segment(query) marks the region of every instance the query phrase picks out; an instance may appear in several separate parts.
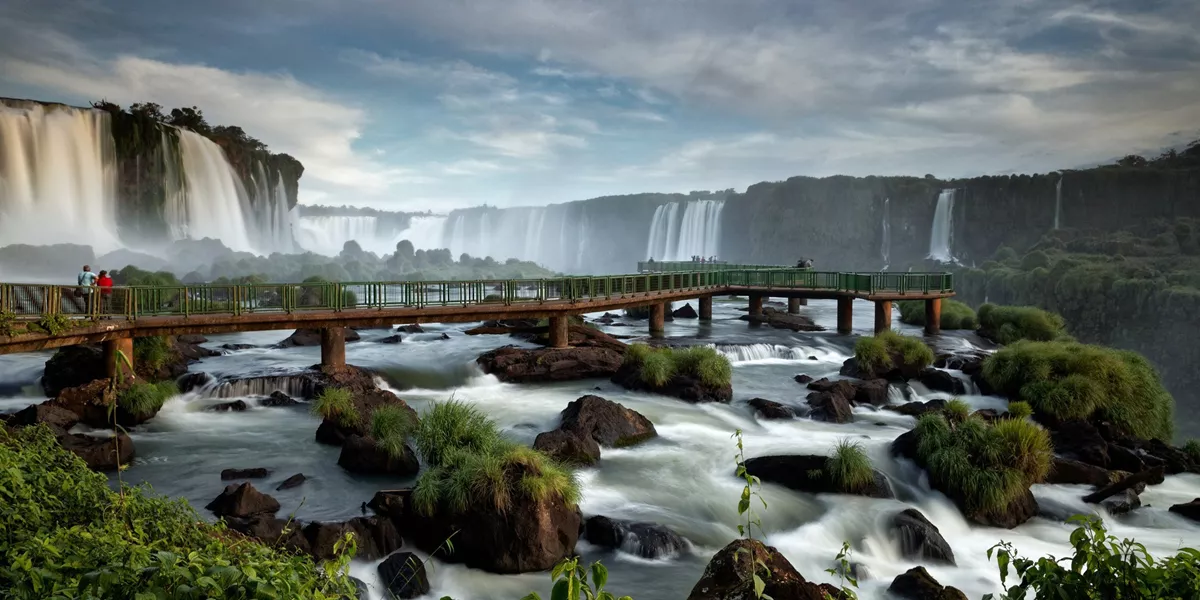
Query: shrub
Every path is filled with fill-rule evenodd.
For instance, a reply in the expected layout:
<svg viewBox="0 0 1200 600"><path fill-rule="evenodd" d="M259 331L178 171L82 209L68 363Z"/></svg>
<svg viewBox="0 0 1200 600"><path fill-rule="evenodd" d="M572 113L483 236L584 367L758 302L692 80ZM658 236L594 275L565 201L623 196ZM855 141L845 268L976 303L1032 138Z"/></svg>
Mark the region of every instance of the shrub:
<svg viewBox="0 0 1200 600"><path fill-rule="evenodd" d="M919 338L901 335L893 331L884 331L872 337L862 337L855 343L855 359L860 370L877 374L882 374L898 366L895 359L899 359L904 367L918 369L928 367L934 360L933 351Z"/></svg>
<svg viewBox="0 0 1200 600"><path fill-rule="evenodd" d="M1009 402L1008 408L1008 412L1011 418L1018 419L1026 419L1032 415L1032 407L1026 402L1020 401Z"/></svg>
<svg viewBox="0 0 1200 600"><path fill-rule="evenodd" d="M347 428L356 426L360 422L361 418L354 404L351 392L345 389L326 386L316 398L313 407L313 413L325 419Z"/></svg>
<svg viewBox="0 0 1200 600"><path fill-rule="evenodd" d="M1120 432L1145 439L1172 439L1174 400L1163 386L1155 369L1140 355L1134 352L1072 342L1038 342L1022 341L1001 349L986 359L983 365L983 376L993 388L1012 399L1027 401L1035 412L1058 420L1079 419L1100 419L1110 421Z"/></svg>
<svg viewBox="0 0 1200 600"><path fill-rule="evenodd" d="M1065 335L1065 323L1060 315L1039 308L1026 306L999 306L991 304L984 304L979 308L978 319L981 334L1001 344L1011 344L1019 340L1046 341L1056 340Z"/></svg>
<svg viewBox="0 0 1200 600"><path fill-rule="evenodd" d="M435 404L423 414L414 436L414 442L429 466L418 479L413 492L413 499L422 514L434 515L440 507L458 513L482 505L501 513L508 512L518 496L541 502L557 496L570 506L576 505L580 498L579 486L573 471L557 463L539 451L504 440L494 423L474 408L466 404L452 400Z"/></svg>
<svg viewBox="0 0 1200 600"><path fill-rule="evenodd" d="M978 328L978 321L975 311L967 304L951 299L943 299L942 304L941 320L940 325L942 330L973 330ZM925 302L920 300L899 302L899 308L901 313L900 322L912 325L925 325Z"/></svg>
<svg viewBox="0 0 1200 600"><path fill-rule="evenodd" d="M944 407L943 412L950 421L954 423L963 423L971 414L971 408L967 403L957 398L952 398Z"/></svg>
<svg viewBox="0 0 1200 600"><path fill-rule="evenodd" d="M980 417L970 416L960 422L956 422L937 412L921 416L916 427L918 460L930 474L931 484L959 500L961 509L968 513L1000 511L1026 492L1031 484L1043 481L1048 473L1053 454L1049 434L1032 421L1009 419L990 425Z"/></svg>
<svg viewBox="0 0 1200 600"><path fill-rule="evenodd" d="M135 338L133 342L133 351L136 365L145 367L150 371L156 371L164 365L171 357L173 349L165 336L153 336L151 337Z"/></svg>
<svg viewBox="0 0 1200 600"><path fill-rule="evenodd" d="M1196 439L1192 439L1185 443L1183 447L1184 452L1188 454L1192 461L1199 465L1200 465L1200 440Z"/></svg>
<svg viewBox="0 0 1200 600"><path fill-rule="evenodd" d="M844 439L838 442L833 455L827 459L825 469L827 474L837 485L841 490L849 492L864 490L874 482L874 473L870 460L859 443Z"/></svg>
<svg viewBox="0 0 1200 600"><path fill-rule="evenodd" d="M402 457L405 453L404 443L406 438L414 432L416 424L411 413L397 406L391 405L386 405L375 409L371 416L371 434L378 446L394 459Z"/></svg>
<svg viewBox="0 0 1200 600"><path fill-rule="evenodd" d="M320 567L306 557L294 555L227 532L222 525L209 524L185 503L153 496L149 489L123 487L119 492L111 490L106 476L90 471L82 460L59 446L49 429L41 425L17 430L0 430L0 490L5 494L0 519L0 585L8 598L219 598L224 599L309 598L327 600L353 596L355 588L346 571L352 549L333 560Z"/></svg>
<svg viewBox="0 0 1200 600"><path fill-rule="evenodd" d="M887 350L886 344L881 337L862 337L855 342L854 354L857 365L861 370L879 373L889 370L893 367L893 362Z"/></svg>
<svg viewBox="0 0 1200 600"><path fill-rule="evenodd" d="M117 402L120 407L131 414L144 417L155 414L159 411L167 399L171 398L179 393L178 387L173 380L156 383L150 383L143 381L138 381L117 393Z"/></svg>
<svg viewBox="0 0 1200 600"><path fill-rule="evenodd" d="M647 384L658 387L665 385L676 375L698 378L705 386L722 387L730 385L732 377L732 366L727 358L711 347L703 346L695 346L684 348L652 348L644 344L632 344L627 348L624 358L624 365L638 368L641 379Z"/></svg>
<svg viewBox="0 0 1200 600"><path fill-rule="evenodd" d="M1021 260L1020 266L1022 270L1031 271L1038 268L1046 268L1051 266L1051 262L1046 253L1040 250L1033 250L1025 255Z"/></svg>

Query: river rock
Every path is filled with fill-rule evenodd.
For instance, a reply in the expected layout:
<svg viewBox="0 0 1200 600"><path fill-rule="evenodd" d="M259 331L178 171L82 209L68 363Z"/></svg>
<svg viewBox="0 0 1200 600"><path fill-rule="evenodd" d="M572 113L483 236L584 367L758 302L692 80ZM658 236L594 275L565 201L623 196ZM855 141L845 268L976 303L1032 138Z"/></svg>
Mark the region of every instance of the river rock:
<svg viewBox="0 0 1200 600"><path fill-rule="evenodd" d="M275 345L276 348L304 347L321 346L321 330L314 328L300 328L281 342ZM343 328L344 332L344 342L360 341L361 337L355 329L347 328Z"/></svg>
<svg viewBox="0 0 1200 600"><path fill-rule="evenodd" d="M947 372L933 367L929 367L920 371L917 379L928 388L931 390L943 392L956 396L963 395L967 393L966 385L959 379Z"/></svg>
<svg viewBox="0 0 1200 600"><path fill-rule="evenodd" d="M846 423L853 420L853 413L850 401L845 396L832 392L812 392L807 397L806 402L812 409L809 416L815 420L837 423Z"/></svg>
<svg viewBox="0 0 1200 600"><path fill-rule="evenodd" d="M108 379L99 379L80 386L65 389L50 403L54 406L65 409L79 416L79 422L95 428L112 428L115 419L116 424L127 428L139 425L151 419L157 414L158 410L143 414L134 414L121 407L117 401L117 395L125 388L132 384L134 380L126 379L113 388ZM115 404L116 408L110 413L110 408Z"/></svg>
<svg viewBox="0 0 1200 600"><path fill-rule="evenodd" d="M224 517L224 521L230 529L256 539L270 546L282 547L296 553L311 554L311 548L307 538L303 535L302 526L299 522L276 518L269 516L258 516L247 518Z"/></svg>
<svg viewBox="0 0 1200 600"><path fill-rule="evenodd" d="M344 442L338 460L339 466L352 473L376 475L391 475L403 477L415 475L419 470L419 463L414 453L406 444L403 448L403 454L399 457L392 457L371 438L357 435L349 435Z"/></svg>
<svg viewBox="0 0 1200 600"><path fill-rule="evenodd" d="M1050 429L1053 445L1055 452L1065 457L1107 469L1109 468L1109 452L1108 443L1101 435L1098 429L1088 422L1075 420L1058 424Z"/></svg>
<svg viewBox="0 0 1200 600"><path fill-rule="evenodd" d="M576 466L589 466L598 462L601 456L601 450L599 444L589 436L585 437L560 429L556 429L551 431L540 433L535 439L532 447L559 461Z"/></svg>
<svg viewBox="0 0 1200 600"><path fill-rule="evenodd" d="M1146 469L1147 465L1135 451L1116 444L1108 444L1108 451L1109 460L1108 465L1110 469L1125 471L1132 473L1137 473Z"/></svg>
<svg viewBox="0 0 1200 600"><path fill-rule="evenodd" d="M761 398L754 398L748 401L748 405L754 409L758 415L767 420L786 420L795 418L795 411L789 407L777 402L772 401Z"/></svg>
<svg viewBox="0 0 1200 600"><path fill-rule="evenodd" d="M107 375L102 351L99 347L86 345L60 347L45 365L41 382L42 389L48 397L56 397L65 389L84 385L95 380L107 379Z"/></svg>
<svg viewBox="0 0 1200 600"><path fill-rule="evenodd" d="M889 481L880 471L874 470L874 481L862 490L849 490L843 488L827 474L826 466L829 457L817 455L773 455L747 459L744 464L748 473L758 477L763 481L779 484L794 490L815 494L849 494L877 498L893 498L894 494Z"/></svg>
<svg viewBox="0 0 1200 600"><path fill-rule="evenodd" d="M799 374L794 377L794 381L800 384L805 385L815 380L812 377L806 374Z"/></svg>
<svg viewBox="0 0 1200 600"><path fill-rule="evenodd" d="M238 343L228 343L220 345L221 349L232 352L246 350L258 347L252 344Z"/></svg>
<svg viewBox="0 0 1200 600"><path fill-rule="evenodd" d="M423 561L413 553L407 552L399 552L389 556L377 567L377 571L384 585L394 598L407 599L415 598L429 593L430 589L428 579Z"/></svg>
<svg viewBox="0 0 1200 600"><path fill-rule="evenodd" d="M717 387L704 384L698 377L677 373L668 380L665 385L659 386L648 383L642 379L639 368L633 365L622 364L616 374L612 377L611 381L628 389L650 392L675 397L693 403L716 402L728 403L732 398L732 386L728 385Z"/></svg>
<svg viewBox="0 0 1200 600"><path fill-rule="evenodd" d="M396 406L407 413L415 424L418 419L416 412L392 392L380 389L375 383L375 374L366 369L349 365L337 367L318 366L304 374L313 380L313 397L319 396L326 387L335 387L350 391L355 410L359 418L354 424L347 425L323 419L317 430L316 439L319 444L340 445L351 435L368 437L371 414L381 406Z"/></svg>
<svg viewBox="0 0 1200 600"><path fill-rule="evenodd" d="M1200 498L1197 498L1192 501L1171 506L1169 510L1171 512L1200 523Z"/></svg>
<svg viewBox="0 0 1200 600"><path fill-rule="evenodd" d="M889 522L890 530L899 543L902 555L907 558L954 565L955 561L952 549L937 527L927 520L921 512L915 509L907 509L894 515Z"/></svg>
<svg viewBox="0 0 1200 600"><path fill-rule="evenodd" d="M484 372L495 375L501 381L513 383L530 383L610 377L617 373L623 363L623 351L602 347L578 347L525 349L507 346L483 354L476 360Z"/></svg>
<svg viewBox="0 0 1200 600"><path fill-rule="evenodd" d="M589 437L602 446L619 447L628 447L657 436L653 423L643 415L618 403L593 395L585 395L571 402L561 413L561 429L583 437Z"/></svg>
<svg viewBox="0 0 1200 600"><path fill-rule="evenodd" d="M794 314L768 307L764 307L762 316L750 315L744 315L739 319L757 323L766 324L774 328L783 329L800 332L825 331L825 328L815 324L811 318L802 315Z"/></svg>
<svg viewBox="0 0 1200 600"><path fill-rule="evenodd" d="M80 457L91 469L98 471L116 471L120 465L129 465L135 455L134 445L128 435L122 432L112 437L101 437L79 434L66 435L60 436L58 440L61 446Z"/></svg>
<svg viewBox="0 0 1200 600"><path fill-rule="evenodd" d="M687 303L682 307L673 311L672 312L673 317L681 319L697 319L699 316L690 303Z"/></svg>
<svg viewBox="0 0 1200 600"><path fill-rule="evenodd" d="M818 584L807 582L775 547L766 546L757 540L737 539L718 551L708 563L700 579L691 590L687 600L753 600L756 596L753 581L750 576L757 562L761 561L770 575L760 577L765 584L764 595L780 600L825 600L826 594L835 598L840 597L840 591L828 584Z"/></svg>
<svg viewBox="0 0 1200 600"><path fill-rule="evenodd" d="M395 334L383 338L377 341L378 343L387 344L398 344L402 342L402 338L399 334Z"/></svg>
<svg viewBox="0 0 1200 600"><path fill-rule="evenodd" d="M1100 503L1110 515L1115 516L1126 514L1136 509L1141 507L1141 503L1140 498L1136 489L1126 489L1114 495L1104 499Z"/></svg>
<svg viewBox="0 0 1200 600"><path fill-rule="evenodd" d="M256 478L264 478L270 476L271 470L264 468L246 468L242 469L223 469L220 476L222 480L251 479Z"/></svg>
<svg viewBox="0 0 1200 600"><path fill-rule="evenodd" d="M74 426L80 419L79 415L50 401L29 406L14 414L8 419L8 424L15 427L42 424L67 430Z"/></svg>
<svg viewBox="0 0 1200 600"><path fill-rule="evenodd" d="M1104 468L1067 458L1055 456L1049 473L1046 482L1052 484L1084 484L1099 487L1110 484L1109 472Z"/></svg>
<svg viewBox="0 0 1200 600"><path fill-rule="evenodd" d="M238 518L243 518L274 515L280 508L279 502L270 496L259 492L249 482L238 484L229 484L220 495L204 507L220 517L226 516Z"/></svg>
<svg viewBox="0 0 1200 600"><path fill-rule="evenodd" d="M889 382L885 379L873 379L857 382L855 385L855 395L853 399L855 403L869 405L877 407L883 407L889 403Z"/></svg>
<svg viewBox="0 0 1200 600"><path fill-rule="evenodd" d="M409 324L407 325L401 325L396 327L396 331L401 333L414 334L425 333L425 330L418 324Z"/></svg>
<svg viewBox="0 0 1200 600"><path fill-rule="evenodd" d="M185 335L176 337L171 341L174 352L187 362L181 365L186 373L186 363L194 363L204 358L220 356L221 352L198 345L207 342L207 339L202 336L196 336ZM167 372L166 377L162 377L163 380L169 377L178 377L173 373L180 369L177 367L170 367ZM192 339L198 339L203 340L198 342L188 341Z"/></svg>
<svg viewBox="0 0 1200 600"><path fill-rule="evenodd" d="M377 516L357 517L344 522L325 523L313 522L304 527L303 532L310 545L313 558L319 561L333 558L336 543L349 531L355 534L357 546L356 559L367 560L376 560L400 548L402 544L400 533L391 519Z"/></svg>
<svg viewBox="0 0 1200 600"><path fill-rule="evenodd" d="M912 600L967 600L967 596L957 588L940 585L923 567L915 567L895 578L888 589L888 593L897 598L902 598Z"/></svg>
<svg viewBox="0 0 1200 600"><path fill-rule="evenodd" d="M237 400L215 404L205 409L211 412L243 412L247 410L248 406L246 402L241 399Z"/></svg>
<svg viewBox="0 0 1200 600"><path fill-rule="evenodd" d="M919 418L921 416L930 412L939 412L945 409L946 400L940 399L935 399L925 402L916 401L894 406L884 406L884 409L902 414Z"/></svg>
<svg viewBox="0 0 1200 600"><path fill-rule="evenodd" d="M649 523L613 519L603 516L594 516L586 520L584 527L584 537L591 543L598 546L615 550L621 550L648 559L656 559L677 556L686 550L688 546L686 540L665 526Z"/></svg>
<svg viewBox="0 0 1200 600"><path fill-rule="evenodd" d="M276 487L276 491L282 491L298 487L306 481L306 477L302 473L297 473L287 478Z"/></svg>
<svg viewBox="0 0 1200 600"><path fill-rule="evenodd" d="M268 396L260 400L260 405L266 407L278 407L298 405L300 403L285 393L277 390L273 392Z"/></svg>

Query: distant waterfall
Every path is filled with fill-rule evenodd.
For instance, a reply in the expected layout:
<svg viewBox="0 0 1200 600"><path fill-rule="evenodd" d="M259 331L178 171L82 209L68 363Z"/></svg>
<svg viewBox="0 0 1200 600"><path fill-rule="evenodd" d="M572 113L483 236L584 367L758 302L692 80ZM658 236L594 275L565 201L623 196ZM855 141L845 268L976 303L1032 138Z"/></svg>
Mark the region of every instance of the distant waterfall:
<svg viewBox="0 0 1200 600"><path fill-rule="evenodd" d="M938 197L933 223L931 229L929 258L942 262L949 263L955 260L951 251L953 239L953 213L957 189L946 189L941 191Z"/></svg>
<svg viewBox="0 0 1200 600"><path fill-rule="evenodd" d="M883 212L881 232L881 257L883 261L883 265L882 270L887 270L890 265L890 248L891 244L890 227L890 197L886 197L883 206Z"/></svg>
<svg viewBox="0 0 1200 600"><path fill-rule="evenodd" d="M721 215L724 207L724 200L693 200L687 202L680 218L680 202L673 202L661 205L657 208L651 220L646 253L646 257L664 261L689 260L694 256L710 257L719 255Z"/></svg>
<svg viewBox="0 0 1200 600"><path fill-rule="evenodd" d="M168 224L175 238L201 239L207 237L219 239L227 246L236 251L255 251L255 246L250 239L246 219L250 209L249 196L238 176L226 158L222 149L212 141L191 131L180 129L179 142L186 192L172 195L172 199L178 205L167 208Z"/></svg>
<svg viewBox="0 0 1200 600"><path fill-rule="evenodd" d="M448 247L444 240L444 235L447 218L443 216L413 216L407 228L397 234L396 238L397 242L406 239L412 243L415 249L428 250Z"/></svg>
<svg viewBox="0 0 1200 600"><path fill-rule="evenodd" d="M1054 230L1060 229L1061 215L1062 187L1062 177L1060 176L1056 183L1056 196L1055 203L1054 222L1053 226Z"/></svg>
<svg viewBox="0 0 1200 600"><path fill-rule="evenodd" d="M119 248L116 221L116 160L109 115L105 112L28 103L14 106L0 104L0 244L41 244L67 242L91 245L99 253Z"/></svg>
<svg viewBox="0 0 1200 600"><path fill-rule="evenodd" d="M306 250L329 256L336 256L341 252L346 242L355 240L364 251L373 252L381 256L395 252L396 243L402 238L403 233L383 228L377 217L368 216L331 215L333 216L301 216L298 220L297 242Z"/></svg>

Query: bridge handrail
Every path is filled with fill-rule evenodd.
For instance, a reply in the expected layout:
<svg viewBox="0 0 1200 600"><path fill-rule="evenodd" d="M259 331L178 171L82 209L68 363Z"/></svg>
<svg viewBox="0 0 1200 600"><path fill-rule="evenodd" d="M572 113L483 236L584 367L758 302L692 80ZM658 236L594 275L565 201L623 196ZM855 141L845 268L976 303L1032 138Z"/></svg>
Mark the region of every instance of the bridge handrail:
<svg viewBox="0 0 1200 600"><path fill-rule="evenodd" d="M99 288L89 288L90 292L77 297L78 285L0 283L0 322L8 316L24 320L59 314L70 317L135 319L148 316L237 315L248 313L330 310L334 311L443 306L537 303L648 295L655 292L715 290L716 294L733 286L772 289L798 289L869 295L880 293L905 294L953 293L953 276L947 273L882 273L826 272L792 268L758 267L750 269L703 270L599 276L572 276L536 279L497 280L212 284L114 287L111 294L102 294Z"/></svg>

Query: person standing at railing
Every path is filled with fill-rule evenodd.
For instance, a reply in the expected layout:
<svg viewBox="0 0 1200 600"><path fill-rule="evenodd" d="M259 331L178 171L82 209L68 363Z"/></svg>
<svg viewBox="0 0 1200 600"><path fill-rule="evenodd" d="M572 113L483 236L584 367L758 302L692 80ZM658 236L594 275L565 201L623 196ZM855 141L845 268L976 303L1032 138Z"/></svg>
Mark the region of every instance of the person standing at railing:
<svg viewBox="0 0 1200 600"><path fill-rule="evenodd" d="M96 284L99 289L100 295L100 312L106 315L112 314L112 303L113 281L106 270L101 270L97 279ZM110 318L106 316L102 318Z"/></svg>
<svg viewBox="0 0 1200 600"><path fill-rule="evenodd" d="M93 297L92 292L97 278L96 274L92 272L89 265L84 265L81 272L77 276L77 283L78 287L75 292L75 297L84 299L85 305L85 312L90 312L92 307L91 303Z"/></svg>

